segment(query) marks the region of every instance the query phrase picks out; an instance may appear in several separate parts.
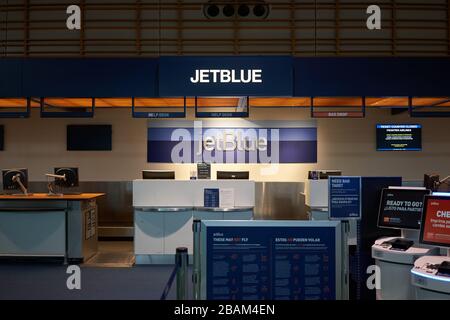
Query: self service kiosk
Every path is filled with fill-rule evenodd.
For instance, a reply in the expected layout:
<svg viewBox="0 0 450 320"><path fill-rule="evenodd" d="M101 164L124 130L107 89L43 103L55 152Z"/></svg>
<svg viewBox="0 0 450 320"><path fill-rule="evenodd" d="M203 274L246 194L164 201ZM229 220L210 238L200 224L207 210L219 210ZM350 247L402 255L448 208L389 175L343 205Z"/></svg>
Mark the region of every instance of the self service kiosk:
<svg viewBox="0 0 450 320"><path fill-rule="evenodd" d="M421 228L420 233L420 242L424 244L439 246L442 251L446 251L446 256L425 256L419 259L415 262L414 267L411 271L411 280L415 290L416 298L422 300L426 299L439 300L450 300L450 196L434 195L430 195L425 197Z"/></svg>
<svg viewBox="0 0 450 320"><path fill-rule="evenodd" d="M410 300L415 299L414 289L410 281L410 272L413 267L416 260L421 257L439 253L439 248L424 245L419 243L419 233L424 197L430 193L430 190L422 188L390 187L382 190L378 220L378 227L400 229L402 233L400 237L390 237L378 239L372 247L372 256L375 260L377 265L380 269L381 285L377 292L376 296L378 300Z"/></svg>

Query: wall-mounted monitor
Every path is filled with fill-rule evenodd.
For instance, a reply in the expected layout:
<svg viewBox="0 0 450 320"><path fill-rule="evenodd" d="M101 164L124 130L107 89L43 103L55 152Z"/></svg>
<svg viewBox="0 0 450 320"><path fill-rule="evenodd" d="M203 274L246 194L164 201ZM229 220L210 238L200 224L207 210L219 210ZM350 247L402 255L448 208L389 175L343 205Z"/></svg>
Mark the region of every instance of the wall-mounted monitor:
<svg viewBox="0 0 450 320"><path fill-rule="evenodd" d="M67 125L67 151L112 151L112 125Z"/></svg>
<svg viewBox="0 0 450 320"><path fill-rule="evenodd" d="M0 125L0 151L3 151L4 149L4 126L2 125Z"/></svg>
<svg viewBox="0 0 450 320"><path fill-rule="evenodd" d="M421 243L431 245L450 248L450 197L444 196L429 195L425 197L424 208L422 219L422 225L419 239Z"/></svg>
<svg viewBox="0 0 450 320"><path fill-rule="evenodd" d="M175 173L174 171L158 170L144 170L142 171L143 179L157 179L170 180L174 180L175 178Z"/></svg>
<svg viewBox="0 0 450 320"><path fill-rule="evenodd" d="M422 126L418 124L378 124L376 127L376 135L377 151L422 151Z"/></svg>
<svg viewBox="0 0 450 320"><path fill-rule="evenodd" d="M430 194L431 191L427 189L411 188L384 188L382 192L380 203L378 219L378 226L382 228L407 229L419 230L420 226L423 207L424 197Z"/></svg>

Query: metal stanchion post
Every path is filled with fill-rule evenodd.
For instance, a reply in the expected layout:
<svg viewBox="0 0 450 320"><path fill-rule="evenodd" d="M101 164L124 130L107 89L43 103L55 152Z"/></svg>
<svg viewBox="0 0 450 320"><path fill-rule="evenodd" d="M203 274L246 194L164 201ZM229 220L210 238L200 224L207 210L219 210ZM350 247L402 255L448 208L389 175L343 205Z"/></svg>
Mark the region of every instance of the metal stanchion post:
<svg viewBox="0 0 450 320"><path fill-rule="evenodd" d="M176 275L177 281L177 300L186 300L188 296L188 287L187 283L188 273L188 249L184 247L176 248L176 261L177 271Z"/></svg>
<svg viewBox="0 0 450 320"><path fill-rule="evenodd" d="M201 273L200 264L201 266L200 257L200 230L201 220L195 219L192 226L193 232L193 272L192 276L193 288L193 300L200 300L201 277Z"/></svg>

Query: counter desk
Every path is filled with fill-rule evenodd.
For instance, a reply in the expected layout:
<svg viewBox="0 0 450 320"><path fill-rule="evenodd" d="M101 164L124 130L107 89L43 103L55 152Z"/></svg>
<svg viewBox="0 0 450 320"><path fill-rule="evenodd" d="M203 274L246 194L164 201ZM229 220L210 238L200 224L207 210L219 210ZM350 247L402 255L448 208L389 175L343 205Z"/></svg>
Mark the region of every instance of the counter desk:
<svg viewBox="0 0 450 320"><path fill-rule="evenodd" d="M87 194L67 195L32 194L26 195L0 195L0 257L61 257L66 262L82 262L92 257L97 251L97 233L98 221L97 198L105 195L101 193L91 193Z"/></svg>
<svg viewBox="0 0 450 320"><path fill-rule="evenodd" d="M175 252L177 247L187 247L190 256L193 252L193 239L192 224L194 219L207 220L251 220L253 216L253 209L255 205L255 182L246 180L134 180L133 186L134 228L135 232L134 243L136 264L169 264L174 263ZM234 206L225 208L204 207L204 190L209 188L226 189L233 189L234 197Z"/></svg>

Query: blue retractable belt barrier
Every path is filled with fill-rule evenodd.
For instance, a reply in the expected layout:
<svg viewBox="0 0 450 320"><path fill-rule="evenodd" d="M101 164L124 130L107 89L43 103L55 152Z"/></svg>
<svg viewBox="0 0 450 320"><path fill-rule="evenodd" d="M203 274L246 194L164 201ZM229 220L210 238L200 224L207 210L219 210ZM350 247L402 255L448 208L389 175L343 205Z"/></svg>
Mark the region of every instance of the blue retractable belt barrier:
<svg viewBox="0 0 450 320"><path fill-rule="evenodd" d="M169 293L176 275L179 267L178 264L176 264L173 270L161 296L160 300L166 300L166 298L168 294Z"/></svg>

